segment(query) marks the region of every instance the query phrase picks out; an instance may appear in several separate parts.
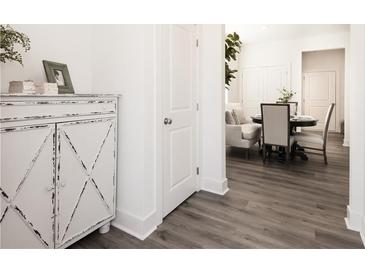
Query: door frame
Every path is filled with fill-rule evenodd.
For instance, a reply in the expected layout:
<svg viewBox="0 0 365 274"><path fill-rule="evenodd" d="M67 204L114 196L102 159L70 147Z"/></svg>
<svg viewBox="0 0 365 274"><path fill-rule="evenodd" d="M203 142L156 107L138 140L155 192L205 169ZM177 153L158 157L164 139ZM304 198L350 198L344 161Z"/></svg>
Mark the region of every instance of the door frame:
<svg viewBox="0 0 365 274"><path fill-rule="evenodd" d="M335 131L333 132L340 133L341 131L341 122L339 118L340 114L340 102L339 104L340 96L340 92L337 86L337 77L339 77L337 74L335 70L328 70L314 69L304 73L302 69L301 86L302 91L301 94L301 106L302 114L305 110L305 86L304 75L307 73L311 73L330 72L334 72L335 74L335 110L336 118L335 127Z"/></svg>
<svg viewBox="0 0 365 274"><path fill-rule="evenodd" d="M343 57L344 59L344 63L343 70L344 68L343 83L343 119L345 124L343 133L344 135L343 146L349 147L350 130L349 129L350 120L349 115L350 104L346 102L350 96L349 75L350 60L349 55L349 46L347 42L346 44L338 47L321 47L317 48L317 47L300 51L300 68L301 78L300 83L301 93L300 98L301 102L299 102L300 108L300 112L303 113L304 109L303 100L304 96L303 65L304 53L316 51L341 50L345 51ZM336 85L336 105L335 109L337 118L336 124L336 128L335 132L340 132L341 128L339 117L340 117L340 109L338 101L340 97L339 91ZM309 72L315 72L332 71L334 70L313 70ZM337 72L335 77L338 77ZM339 123L339 128L337 124L337 123Z"/></svg>
<svg viewBox="0 0 365 274"><path fill-rule="evenodd" d="M163 74L164 54L163 53L164 33L170 25L157 25L154 27L155 45L155 55L154 57L156 66L155 67L155 76L156 80L155 85L155 95L156 115L155 117L156 129L155 135L156 139L156 200L157 225L161 224L163 220L164 192L164 166L163 164L164 160L163 156L164 148L164 126L163 121L164 117L163 100L163 84L164 79ZM200 150L201 146L200 141L200 108L196 112L196 162L198 167L201 167ZM196 105L200 107L200 97L201 97L199 73L199 48L197 45L196 50L196 101ZM201 191L201 179L199 174L196 175L196 192ZM200 37L198 24L194 24L196 31L195 38L198 42Z"/></svg>

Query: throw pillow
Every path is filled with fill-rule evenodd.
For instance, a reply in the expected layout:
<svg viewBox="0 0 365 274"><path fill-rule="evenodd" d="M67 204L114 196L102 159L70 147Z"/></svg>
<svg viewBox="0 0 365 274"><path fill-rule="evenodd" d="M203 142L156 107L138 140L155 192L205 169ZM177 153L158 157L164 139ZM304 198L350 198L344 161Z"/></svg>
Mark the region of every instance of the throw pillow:
<svg viewBox="0 0 365 274"><path fill-rule="evenodd" d="M244 113L243 109L233 109L232 112L234 120L235 118L236 124L242 124L247 123Z"/></svg>
<svg viewBox="0 0 365 274"><path fill-rule="evenodd" d="M235 124L235 121L231 113L232 112L226 111L225 114L225 118L226 124Z"/></svg>

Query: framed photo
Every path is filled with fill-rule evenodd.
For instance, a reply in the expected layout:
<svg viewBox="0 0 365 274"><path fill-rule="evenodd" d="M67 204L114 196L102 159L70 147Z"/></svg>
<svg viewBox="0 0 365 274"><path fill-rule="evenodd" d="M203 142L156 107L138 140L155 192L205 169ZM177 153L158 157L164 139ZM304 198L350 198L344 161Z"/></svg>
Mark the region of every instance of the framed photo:
<svg viewBox="0 0 365 274"><path fill-rule="evenodd" d="M47 81L51 83L56 83L58 87L58 90L60 94L73 94L74 92L73 86L71 80L68 69L66 64L59 63L45 60L43 60L43 65L45 70Z"/></svg>

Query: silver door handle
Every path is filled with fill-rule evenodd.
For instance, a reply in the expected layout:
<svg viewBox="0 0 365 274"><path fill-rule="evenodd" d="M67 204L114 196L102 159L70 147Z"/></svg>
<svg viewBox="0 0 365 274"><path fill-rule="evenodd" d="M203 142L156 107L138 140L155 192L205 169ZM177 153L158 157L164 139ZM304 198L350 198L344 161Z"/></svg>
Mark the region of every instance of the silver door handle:
<svg viewBox="0 0 365 274"><path fill-rule="evenodd" d="M172 123L172 119L168 118L165 118L164 120L164 124L167 125L171 125Z"/></svg>

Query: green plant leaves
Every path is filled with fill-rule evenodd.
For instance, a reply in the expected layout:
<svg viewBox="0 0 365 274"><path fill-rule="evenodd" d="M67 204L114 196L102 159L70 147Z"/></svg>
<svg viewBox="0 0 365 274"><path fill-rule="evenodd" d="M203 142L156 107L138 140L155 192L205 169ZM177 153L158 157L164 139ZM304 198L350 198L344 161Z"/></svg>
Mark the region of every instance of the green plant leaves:
<svg viewBox="0 0 365 274"><path fill-rule="evenodd" d="M236 32L228 34L227 35L225 41L225 83L227 88L229 88L231 81L236 78L233 74L237 72L237 70L233 70L229 68L229 66L228 62L232 61L232 60L236 61L237 59L237 54L239 54L241 49L242 43L239 36Z"/></svg>
<svg viewBox="0 0 365 274"><path fill-rule="evenodd" d="M285 103L289 102L294 95L297 93L292 90L289 90L284 87L282 89L278 89L278 92L279 90L281 96L280 96L278 100Z"/></svg>
<svg viewBox="0 0 365 274"><path fill-rule="evenodd" d="M23 66L23 61L21 53L15 49L16 45L18 44L22 47L25 52L29 51L31 47L30 44L30 40L28 36L15 30L9 25L0 25L0 62L4 63L7 61L12 61L19 62Z"/></svg>

